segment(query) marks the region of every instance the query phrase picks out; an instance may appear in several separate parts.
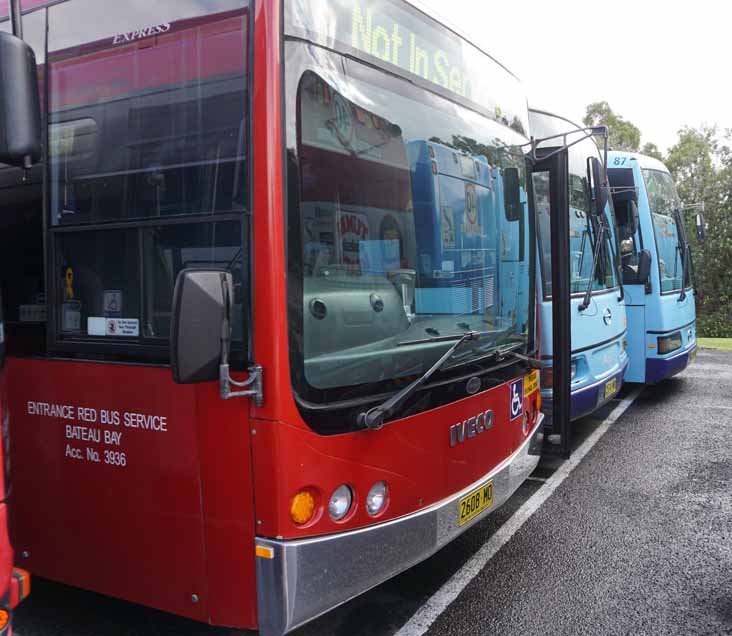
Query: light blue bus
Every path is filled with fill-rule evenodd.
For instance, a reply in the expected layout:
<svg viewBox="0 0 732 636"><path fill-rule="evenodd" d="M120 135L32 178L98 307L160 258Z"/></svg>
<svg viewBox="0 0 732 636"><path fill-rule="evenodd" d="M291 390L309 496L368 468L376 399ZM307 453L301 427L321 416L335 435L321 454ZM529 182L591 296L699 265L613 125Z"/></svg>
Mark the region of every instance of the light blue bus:
<svg viewBox="0 0 732 636"><path fill-rule="evenodd" d="M670 174L662 162L648 156L618 151L609 153L609 177L616 214L621 251L623 280L625 287L628 318L628 342L630 365L626 381L653 384L680 372L693 360L696 352L696 322L692 262L680 201Z"/></svg>
<svg viewBox="0 0 732 636"><path fill-rule="evenodd" d="M605 207L604 216L593 214L593 177L590 168L592 157L601 161L601 154L594 140L575 124L561 117L540 110L530 110L531 135L537 140L554 137L540 145L549 148L567 145L569 166L568 198L569 206L571 319L571 343L572 359L570 416L574 419L587 415L615 396L620 390L629 361L626 349L627 323L611 201ZM552 359L552 262L550 244L550 218L548 200L548 184L542 173L535 173L533 180L539 247L537 290L539 307L542 359ZM553 373L550 367L542 370L543 412L551 419ZM547 429L551 443L551 423L547 422Z"/></svg>

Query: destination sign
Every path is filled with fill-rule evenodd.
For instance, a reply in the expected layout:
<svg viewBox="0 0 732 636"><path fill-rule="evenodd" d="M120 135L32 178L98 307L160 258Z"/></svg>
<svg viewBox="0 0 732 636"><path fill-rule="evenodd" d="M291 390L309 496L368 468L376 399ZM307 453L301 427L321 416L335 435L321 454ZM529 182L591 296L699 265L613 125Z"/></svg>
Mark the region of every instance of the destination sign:
<svg viewBox="0 0 732 636"><path fill-rule="evenodd" d="M338 50L352 51L376 58L386 65L396 67L402 72L426 80L451 94L480 106L482 110L501 123L525 134L528 129L528 119L526 97L518 80L486 54L451 31L407 4L393 0L301 0L287 4L286 33Z"/></svg>

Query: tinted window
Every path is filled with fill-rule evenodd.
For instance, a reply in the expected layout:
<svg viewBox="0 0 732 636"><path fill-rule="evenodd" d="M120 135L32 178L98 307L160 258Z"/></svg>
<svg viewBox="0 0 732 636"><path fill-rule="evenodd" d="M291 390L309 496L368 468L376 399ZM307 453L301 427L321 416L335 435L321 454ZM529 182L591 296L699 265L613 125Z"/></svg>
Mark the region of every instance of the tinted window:
<svg viewBox="0 0 732 636"><path fill-rule="evenodd" d="M112 0L76 0L49 9L51 220L53 225L226 212L243 209L249 200L245 181L247 140L246 101L246 22L242 2L227 1L182 3L172 0L147 3L138 9ZM143 14L150 26L133 28Z"/></svg>
<svg viewBox="0 0 732 636"><path fill-rule="evenodd" d="M244 274L248 269L241 220L249 208L248 147L248 2L244 0L159 0L155 2L100 0L77 0L49 7L48 63L50 187L49 206L54 267L55 331L61 340L93 339L99 343L166 344L169 335L172 292L178 271L187 267L216 267L231 270L238 286L235 329L241 335Z"/></svg>
<svg viewBox="0 0 732 636"><path fill-rule="evenodd" d="M584 293L590 284L595 254L599 249L602 253L592 284L593 291L602 291L614 288L618 283L613 261L615 246L612 208L609 202L602 221L607 229L602 244L598 243L600 222L591 215L593 203L587 165L588 157L598 156L597 146L589 138L576 143L584 133L574 131L576 126L559 118L532 112L532 132L540 138L554 135L558 133L567 134L567 143L574 143L569 149L569 222L570 244L570 289L573 294ZM548 187L543 176L534 177L534 191L540 249L541 273L545 298L551 297L552 284L551 253L551 228L549 210ZM544 144L550 146L559 142L553 139Z"/></svg>

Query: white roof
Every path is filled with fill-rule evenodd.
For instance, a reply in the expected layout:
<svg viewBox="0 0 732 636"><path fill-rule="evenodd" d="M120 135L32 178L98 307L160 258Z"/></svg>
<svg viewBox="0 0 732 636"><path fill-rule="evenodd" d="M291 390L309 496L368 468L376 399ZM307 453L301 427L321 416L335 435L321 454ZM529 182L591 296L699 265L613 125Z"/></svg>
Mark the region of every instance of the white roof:
<svg viewBox="0 0 732 636"><path fill-rule="evenodd" d="M667 167L660 161L652 157L637 153L621 151L609 151L609 159L614 156L620 156L627 157L637 160L641 169L654 170L670 173Z"/></svg>

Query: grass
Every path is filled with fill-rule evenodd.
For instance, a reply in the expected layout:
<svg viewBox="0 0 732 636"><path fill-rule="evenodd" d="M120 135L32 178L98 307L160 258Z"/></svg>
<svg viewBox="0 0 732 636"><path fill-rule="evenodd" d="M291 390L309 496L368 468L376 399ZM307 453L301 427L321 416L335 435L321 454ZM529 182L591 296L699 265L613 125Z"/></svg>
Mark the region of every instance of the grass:
<svg viewBox="0 0 732 636"><path fill-rule="evenodd" d="M698 344L703 348L719 349L720 350L732 351L732 338L698 338Z"/></svg>

